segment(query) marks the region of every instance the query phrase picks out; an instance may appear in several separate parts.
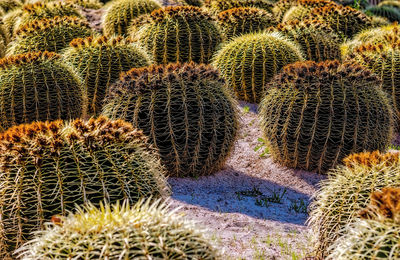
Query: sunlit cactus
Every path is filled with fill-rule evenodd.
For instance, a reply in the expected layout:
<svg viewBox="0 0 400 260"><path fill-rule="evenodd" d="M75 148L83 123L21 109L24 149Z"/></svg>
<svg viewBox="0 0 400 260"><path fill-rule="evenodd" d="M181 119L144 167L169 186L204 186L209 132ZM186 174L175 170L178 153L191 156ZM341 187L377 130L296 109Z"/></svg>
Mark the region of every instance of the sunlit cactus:
<svg viewBox="0 0 400 260"><path fill-rule="evenodd" d="M384 150L389 146L394 133L394 112L390 101L386 93L379 89L380 81L374 74L360 66L349 63L341 64L337 61L329 61L317 63L312 61L306 61L289 65L269 83L267 93L260 106L260 124L271 154L275 161L285 166L323 173L341 163L343 158L352 153L365 151Z"/></svg>
<svg viewBox="0 0 400 260"><path fill-rule="evenodd" d="M110 3L105 14L103 18L103 30L105 35L111 36L116 34L119 35L127 36L128 29L133 19L138 17L143 14L149 13L156 9L161 8L160 4L154 0L118 0Z"/></svg>
<svg viewBox="0 0 400 260"><path fill-rule="evenodd" d="M91 9L95 9L96 10L101 8L105 5L99 0L64 0L64 2L75 5L85 8Z"/></svg>
<svg viewBox="0 0 400 260"><path fill-rule="evenodd" d="M315 242L315 249L318 257L323 258L332 253L332 246L337 239L346 234L345 225L357 222L360 210L364 210L369 205L371 194L386 187L400 187L400 153L388 153L384 154L377 152L367 152L358 154L351 155L344 160L344 165L330 172L328 179L321 182L320 188L314 196L314 200L310 206L311 211L308 223L317 240ZM358 258L346 258L349 259L360 259Z"/></svg>
<svg viewBox="0 0 400 260"><path fill-rule="evenodd" d="M2 21L3 25L7 32L10 38L11 37L15 34L14 33L17 22L23 11L20 9L16 9L14 10L9 12L2 17Z"/></svg>
<svg viewBox="0 0 400 260"><path fill-rule="evenodd" d="M221 71L221 75L226 79L228 87L233 90L238 99L254 103L259 102L263 97L265 93L266 84L286 65L303 59L300 47L278 33L267 33L249 34L236 38L224 46L215 56L213 64Z"/></svg>
<svg viewBox="0 0 400 260"><path fill-rule="evenodd" d="M284 15L281 22L287 22L295 20L306 20L309 15L312 9L299 5L298 5L291 7Z"/></svg>
<svg viewBox="0 0 400 260"><path fill-rule="evenodd" d="M241 7L239 8L235 8L224 11L218 14L217 20L220 27L225 38L230 39L243 34L251 33L255 32L259 32L271 26L275 26L277 22L273 16L268 12L262 9L247 7Z"/></svg>
<svg viewBox="0 0 400 260"><path fill-rule="evenodd" d="M150 60L148 56L142 49L126 40L121 37L113 37L109 38L104 36L94 38L90 37L85 39L79 38L73 40L70 44L71 47L66 49L63 53L64 60L68 62L75 67L82 76L84 83L85 91L88 102L88 114L98 114L101 110L104 98L111 84L118 80L120 73L131 69L150 65Z"/></svg>
<svg viewBox="0 0 400 260"><path fill-rule="evenodd" d="M267 29L267 31L279 31L291 40L299 45L307 60L321 61L328 60L339 59L341 58L340 45L342 41L340 37L327 25L316 20L306 20L302 21L294 20L289 22L278 24L277 26Z"/></svg>
<svg viewBox="0 0 400 260"><path fill-rule="evenodd" d="M206 13L197 7L189 6L165 7L152 12L148 20L137 32L133 32L134 37L142 44L153 57L155 62L159 64L167 64L171 62L186 62L209 63L211 58L217 47L222 41L220 32L216 24L209 14ZM141 16L138 20L143 20Z"/></svg>
<svg viewBox="0 0 400 260"><path fill-rule="evenodd" d="M377 191L371 194L371 203L368 207L368 210L362 210L360 217L363 219L357 220L346 227L345 234L336 241L329 250L333 252L326 258L332 260L363 259L385 259L394 260L400 258L400 247L399 243L400 225L400 188L383 188L382 191Z"/></svg>
<svg viewBox="0 0 400 260"><path fill-rule="evenodd" d="M132 123L136 127L143 130L145 134L149 136L151 142L160 152L162 161L171 175L179 177L195 177L212 174L222 168L233 147L238 127L238 120L235 102L225 87L223 79L219 77L217 70L208 65L184 64L177 64L153 66L138 69L133 69L128 72L115 84L111 87L102 112L111 118L120 118Z"/></svg>
<svg viewBox="0 0 400 260"><path fill-rule="evenodd" d="M81 79L72 67L65 65L58 54L46 52L39 53L30 53L7 57L0 60L0 130L4 130L14 125L36 121L40 121L62 119L71 119L80 117L84 112L84 105L82 85Z"/></svg>
<svg viewBox="0 0 400 260"><path fill-rule="evenodd" d="M2 225L0 225L0 254L1 260L10 255L27 240L31 239L34 231L44 228L45 222L49 221L53 215L64 215L76 206L91 202L97 204L103 201L113 203L119 200L127 199L132 204L144 197L151 197L155 198L166 195L168 191L163 168L159 162L158 154L147 142L147 138L130 124L120 120L113 121L101 117L87 121L78 119L68 123L62 121L40 122L12 127L0 135L0 173L1 187L0 210L2 214Z"/></svg>
<svg viewBox="0 0 400 260"><path fill-rule="evenodd" d="M273 2L268 0L205 0L205 2L204 7L210 11L215 13L217 14L223 11L225 11L233 8L246 7L250 7L262 9L269 11L271 10L273 6Z"/></svg>
<svg viewBox="0 0 400 260"><path fill-rule="evenodd" d="M142 200L131 207L127 202L111 206L107 204L97 208L91 205L84 208L78 208L77 213L64 217L47 226L46 230L39 232L34 239L19 250L18 254L21 259L32 260L64 259L78 257L83 255L88 259L108 259L112 260L125 259L196 259L209 260L220 259L219 254L206 235L206 231L199 228L192 222L184 219L180 214L169 210L168 204L157 201L153 203Z"/></svg>
<svg viewBox="0 0 400 260"><path fill-rule="evenodd" d="M10 45L6 53L10 55L35 51L49 51L58 52L67 47L74 38L84 37L88 37L96 34L90 27L88 23L85 21L75 17L56 17L51 19L44 19L31 22L20 28L16 33L15 39Z"/></svg>
<svg viewBox="0 0 400 260"><path fill-rule="evenodd" d="M278 20L278 21L282 21L283 18L288 11L292 8L301 6L302 8L311 9L328 5L332 5L336 4L332 1L328 0L279 0L279 1L275 3L274 7L272 8L272 12L274 15Z"/></svg>
<svg viewBox="0 0 400 260"><path fill-rule="evenodd" d="M13 10L18 8L22 6L22 2L18 0L1 0L0 3L0 11L3 11L1 12L6 13Z"/></svg>

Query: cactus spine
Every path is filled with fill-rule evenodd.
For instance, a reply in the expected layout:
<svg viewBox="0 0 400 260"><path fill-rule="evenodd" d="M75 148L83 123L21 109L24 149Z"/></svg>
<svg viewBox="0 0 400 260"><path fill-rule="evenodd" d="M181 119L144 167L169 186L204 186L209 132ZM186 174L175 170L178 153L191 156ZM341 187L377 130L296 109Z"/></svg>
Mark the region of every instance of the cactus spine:
<svg viewBox="0 0 400 260"><path fill-rule="evenodd" d="M120 73L136 67L142 67L150 65L150 60L146 53L139 47L120 37L114 37L110 38L103 36L95 38L90 37L85 39L78 38L73 40L70 44L71 47L66 49L63 53L64 59L76 68L83 77L85 90L88 102L88 114L96 114L101 113L102 102L111 84L118 80Z"/></svg>
<svg viewBox="0 0 400 260"><path fill-rule="evenodd" d="M186 62L209 63L210 60L221 40L221 35L215 23L209 15L197 7L189 6L178 6L176 7L167 7L152 12L149 18L149 22L141 27L134 35L153 57L155 62L159 64L166 64L172 62Z"/></svg>
<svg viewBox="0 0 400 260"><path fill-rule="evenodd" d="M366 8L365 12L370 15L382 17L386 18L391 22L395 22L395 21L399 22L400 20L400 12L398 8L397 7L387 6L371 6L367 8Z"/></svg>
<svg viewBox="0 0 400 260"><path fill-rule="evenodd" d="M0 130L4 130L14 125L36 121L77 118L84 113L84 104L82 86L82 81L75 71L70 66L64 65L58 54L46 52L37 52L11 56L0 60Z"/></svg>
<svg viewBox="0 0 400 260"><path fill-rule="evenodd" d="M0 135L0 174L1 186L0 211L2 215L2 224L0 228L0 256L3 260L27 240L31 239L34 231L44 228L44 224L55 214L64 215L69 211L74 209L76 204L81 205L90 202L97 204L102 201L113 203L119 200L127 199L130 203L134 203L143 197L157 197L164 196L168 190L163 169L160 164L156 151L146 142L147 138L139 131L133 128L131 124L119 120L113 121L102 117L86 121L78 119L66 124L62 121L40 122L12 127Z"/></svg>
<svg viewBox="0 0 400 260"><path fill-rule="evenodd" d="M238 121L235 104L230 95L224 87L224 82L219 76L217 71L209 66L192 64L176 64L153 66L140 69L133 69L123 76L120 81L111 87L110 92L105 102L103 113L112 118L123 118L145 132L149 136L152 143L160 152L162 161L171 175L181 177L193 177L212 174L223 166L233 147L238 127Z"/></svg>
<svg viewBox="0 0 400 260"><path fill-rule="evenodd" d="M285 67L281 73L274 78L268 86L268 93L261 103L260 114L261 128L268 143L271 154L275 160L285 166L323 173L341 162L343 158L352 153L364 151L385 150L390 143L394 130L394 114L390 101L385 93L379 89L380 80L369 71L360 66L349 63L341 64L337 61L319 62L308 61L295 63Z"/></svg>
<svg viewBox="0 0 400 260"><path fill-rule="evenodd" d="M273 77L277 73L286 65L303 59L299 46L286 39L280 33L264 33L244 35L235 39L224 46L215 56L213 64L220 70L222 75L227 81L227 86L232 89L238 99L250 102L259 102L264 94L266 85Z"/></svg>

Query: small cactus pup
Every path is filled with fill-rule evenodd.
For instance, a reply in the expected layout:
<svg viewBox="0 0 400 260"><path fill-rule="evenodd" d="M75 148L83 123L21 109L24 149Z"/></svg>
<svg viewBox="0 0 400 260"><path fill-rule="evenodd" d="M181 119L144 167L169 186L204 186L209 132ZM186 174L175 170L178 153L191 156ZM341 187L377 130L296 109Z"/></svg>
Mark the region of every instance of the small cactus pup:
<svg viewBox="0 0 400 260"><path fill-rule="evenodd" d="M79 259L83 256L87 259L115 260L124 259L191 259L214 260L219 259L219 253L212 245L206 235L206 231L198 227L191 221L185 220L182 215L170 210L168 204L157 201L153 202L142 200L131 207L127 201L110 206L101 204L98 208L90 204L83 208L79 207L75 213L47 225L45 230L39 232L34 239L19 249L17 254L21 260Z"/></svg>
<svg viewBox="0 0 400 260"><path fill-rule="evenodd" d="M84 81L85 95L88 101L88 114L100 114L103 100L111 84L118 80L121 72L127 71L133 68L144 67L150 65L150 60L145 51L121 37L111 37L102 36L98 37L80 38L75 39L70 43L70 47L64 50L63 55L64 60L74 66L82 76Z"/></svg>
<svg viewBox="0 0 400 260"><path fill-rule="evenodd" d="M237 98L248 102L257 103L261 100L264 95L266 84L286 65L294 62L303 60L302 53L298 45L290 41L277 32L267 33L248 34L234 39L223 47L215 56L213 64L221 71L221 75L226 79L228 87L233 90Z"/></svg>
<svg viewBox="0 0 400 260"><path fill-rule="evenodd" d="M210 15L202 11L200 8L191 6L177 6L175 7L168 7L156 10L152 12L147 22L136 31L132 32L134 38L138 40L147 50L153 57L155 62L159 64L166 64L176 62L185 62L208 63L222 39L221 34L216 24L212 19Z"/></svg>
<svg viewBox="0 0 400 260"><path fill-rule="evenodd" d="M246 7L250 7L262 9L269 11L272 9L273 5L273 1L265 0L205 0L204 8L205 8L211 12L218 14L219 13L233 8Z"/></svg>
<svg viewBox="0 0 400 260"><path fill-rule="evenodd" d="M296 20L295 20L279 24L275 27L268 28L267 31L278 31L300 46L302 51L305 55L307 60L320 61L339 59L341 58L340 46L342 42L342 40L330 27L323 23L321 23L317 20L306 20L302 21Z"/></svg>
<svg viewBox="0 0 400 260"><path fill-rule="evenodd" d="M400 248L399 244L400 230L400 188L383 188L382 191L377 191L372 193L370 206L372 212L365 214L365 211L361 213L361 219L354 222L347 226L345 230L346 234L339 238L332 246L330 250L332 252L326 259L333 260L362 259L391 260L400 259Z"/></svg>
<svg viewBox="0 0 400 260"><path fill-rule="evenodd" d="M314 200L310 206L311 211L308 224L315 235L315 251L319 259L323 259L332 253L332 246L337 239L346 234L345 226L358 221L358 216L360 211L365 209L371 202L371 194L386 187L400 187L400 153L381 153L376 151L353 154L343 160L344 164L331 171L327 179L320 183L320 188L314 196ZM346 258L349 259L365 259L363 258Z"/></svg>
<svg viewBox="0 0 400 260"><path fill-rule="evenodd" d="M381 44L374 45L370 44L363 45L352 52L347 58L350 61L356 62L366 67L376 74L382 81L382 89L390 95L393 104L398 116L400 116L400 80L399 76L400 70L400 38L396 38L392 44L383 45Z"/></svg>
<svg viewBox="0 0 400 260"><path fill-rule="evenodd" d="M161 8L160 4L154 0L117 0L111 2L108 6L107 10L103 18L103 22L102 22L104 34L110 36L117 34L118 35L127 36L129 27L133 19L138 17L143 14L150 13L155 10Z"/></svg>
<svg viewBox="0 0 400 260"><path fill-rule="evenodd" d="M162 162L166 167L170 175L178 177L194 177L212 174L222 168L233 147L238 127L238 120L235 102L224 85L224 81L212 67L207 65L185 64L177 64L161 65L129 70L120 80L111 87L103 108L103 114L112 118L120 118L132 123L136 127L143 130L145 134L149 136L151 142L160 152Z"/></svg>
<svg viewBox="0 0 400 260"><path fill-rule="evenodd" d="M235 8L219 13L217 20L223 34L226 39L231 39L237 36L244 34L259 32L271 26L275 26L277 22L273 16L268 12L262 9L247 7L241 7L239 8Z"/></svg>
<svg viewBox="0 0 400 260"><path fill-rule="evenodd" d="M131 203L135 203L141 198L155 198L162 197L168 193L168 188L164 175L164 170L159 161L158 153L147 142L147 138L130 124L120 120L113 121L103 117L86 121L78 119L68 123L60 120L49 122L35 122L28 125L15 126L0 135L0 176L1 186L0 211L2 215L2 224L0 228L0 258L3 259L11 254L26 241L32 238L32 233L43 228L45 223L54 215L65 215L77 205L82 205L89 202L96 204L102 201L113 203L117 201L126 199Z"/></svg>
<svg viewBox="0 0 400 260"><path fill-rule="evenodd" d="M84 112L84 106L82 83L80 78L74 69L63 62L58 54L47 52L38 52L16 55L0 59L0 130L4 131L11 126L36 121L40 121L62 119L72 119L80 117Z"/></svg>
<svg viewBox="0 0 400 260"><path fill-rule="evenodd" d="M349 63L341 64L337 61L329 61L317 63L312 61L293 63L284 68L282 72L273 79L268 86L268 92L261 104L260 119L261 128L268 143L271 154L275 161L286 166L320 173L324 173L338 164L349 154L365 151L384 150L388 147L393 136L394 128L394 112L390 101L386 93L379 88L381 82L379 78L363 67Z"/></svg>
<svg viewBox="0 0 400 260"><path fill-rule="evenodd" d="M7 55L11 55L35 51L46 51L59 52L63 49L66 48L73 39L83 37L88 37L96 34L90 27L88 23L85 21L75 17L57 17L50 19L44 19L31 22L22 27L16 32L16 36L13 42L10 43L7 51Z"/></svg>

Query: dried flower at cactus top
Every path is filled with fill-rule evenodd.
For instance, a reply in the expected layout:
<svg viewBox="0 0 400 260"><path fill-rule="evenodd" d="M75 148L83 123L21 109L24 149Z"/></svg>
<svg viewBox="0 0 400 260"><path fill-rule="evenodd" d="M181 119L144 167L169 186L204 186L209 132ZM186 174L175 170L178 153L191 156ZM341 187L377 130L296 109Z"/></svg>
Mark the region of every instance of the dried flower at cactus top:
<svg viewBox="0 0 400 260"><path fill-rule="evenodd" d="M0 210L2 214L2 224L0 228L0 258L3 259L32 237L34 231L42 229L45 223L50 220L54 214L64 215L76 206L90 202L97 204L102 201L113 203L119 200L127 199L130 203L134 203L143 197L158 197L166 195L168 189L164 175L164 171L159 162L158 154L147 142L147 138L130 124L120 120L114 121L101 117L87 121L79 119L66 123L62 121L46 122L37 122L27 125L20 125L9 129L0 135L0 175L1 187Z"/></svg>
<svg viewBox="0 0 400 260"><path fill-rule="evenodd" d="M383 218L384 219L390 219L398 223L400 229L400 188L395 188L385 187L380 191L376 191L371 194L370 205L365 209L360 212L360 217L367 219L374 219L378 220Z"/></svg>
<svg viewBox="0 0 400 260"><path fill-rule="evenodd" d="M193 222L185 220L175 211L170 212L167 204L157 201L152 203L142 200L131 207L127 202L111 206L107 204L98 208L91 205L78 209L76 214L61 218L61 223L49 225L47 229L37 234L36 238L21 248L18 254L21 259L42 260L74 258L83 255L89 259L107 259L111 260L126 259L196 259L211 260L218 259L218 253L209 241L203 230L195 226Z"/></svg>

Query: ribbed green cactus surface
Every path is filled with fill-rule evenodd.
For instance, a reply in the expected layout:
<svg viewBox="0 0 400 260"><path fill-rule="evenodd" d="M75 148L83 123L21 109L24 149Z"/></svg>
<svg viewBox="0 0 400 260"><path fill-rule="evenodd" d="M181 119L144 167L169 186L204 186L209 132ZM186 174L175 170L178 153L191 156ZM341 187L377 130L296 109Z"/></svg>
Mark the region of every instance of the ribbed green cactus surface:
<svg viewBox="0 0 400 260"><path fill-rule="evenodd" d="M400 187L400 155L395 153L382 154L378 152L369 152L352 155L344 160L345 166L341 166L331 172L327 179L320 183L320 188L314 196L314 200L310 206L311 211L308 223L317 240L315 242L315 251L317 256L323 259L333 252L332 246L337 239L346 234L345 225L357 222L360 210L364 210L369 205L372 192L380 190L386 187ZM349 259L365 259L363 258L350 258ZM348 244L350 250L352 250Z"/></svg>
<svg viewBox="0 0 400 260"><path fill-rule="evenodd" d="M171 175L181 177L195 177L203 175L209 175L220 169L224 164L233 147L238 127L238 121L235 103L225 87L224 82L219 76L217 71L209 66L192 64L176 64L153 66L140 69L133 69L123 76L120 81L111 87L110 92L105 102L103 113L112 118L121 118L132 123L136 127L143 130L145 134L149 136L151 142L160 152L162 161Z"/></svg>
<svg viewBox="0 0 400 260"><path fill-rule="evenodd" d="M74 38L87 37L94 35L95 33L90 27L88 23L85 21L75 17L55 17L51 19L44 19L31 22L18 29L15 39L7 50L7 54L10 55L29 52L40 51L47 51L58 52L67 47Z"/></svg>
<svg viewBox="0 0 400 260"><path fill-rule="evenodd" d="M104 98L111 84L118 80L120 73L131 69L150 65L150 60L147 54L139 47L120 37L108 37L102 36L93 38L91 37L85 39L79 38L73 40L70 44L71 47L66 49L63 53L63 58L77 69L82 76L84 83L85 91L88 102L88 114L96 114L100 113Z"/></svg>
<svg viewBox="0 0 400 260"><path fill-rule="evenodd" d="M388 6L371 6L367 8L366 8L365 12L370 15L372 15L386 18L387 19L391 22L399 22L400 20L400 11L398 7Z"/></svg>
<svg viewBox="0 0 400 260"><path fill-rule="evenodd" d="M170 211L167 204L157 201L152 204L147 201L141 201L135 205L131 206L127 203L111 206L107 205L97 208L91 205L84 208L79 208L76 214L60 219L60 221L48 226L46 230L39 233L36 238L19 251L22 260L41 260L77 258L83 256L87 259L107 259L111 260L128 259L195 259L210 260L219 259L219 254L213 246L203 230L197 227L190 221L185 220L182 216Z"/></svg>
<svg viewBox="0 0 400 260"><path fill-rule="evenodd" d="M251 7L263 9L269 11L271 10L273 6L273 2L268 0L205 0L205 2L204 7L210 11L218 14L219 13L233 8L244 7Z"/></svg>
<svg viewBox="0 0 400 260"><path fill-rule="evenodd" d="M104 34L110 36L114 35L118 35L127 36L129 26L133 19L138 17L143 14L149 13L156 9L161 8L160 4L154 0L118 0L110 3L105 14L103 18L103 28Z"/></svg>
<svg viewBox="0 0 400 260"><path fill-rule="evenodd" d="M54 53L42 52L11 56L0 60L0 130L4 130L14 125L36 121L41 121L61 119L71 119L79 117L84 113L84 106L82 83L80 78L73 68L63 63L59 55Z"/></svg>
<svg viewBox="0 0 400 260"><path fill-rule="evenodd" d="M159 64L166 64L172 62L185 62L208 63L215 51L218 45L222 40L221 34L215 22L210 15L201 10L200 8L191 6L176 6L163 8L152 12L148 22L143 25L134 35L153 57L155 62Z"/></svg>
<svg viewBox="0 0 400 260"><path fill-rule="evenodd" d="M262 98L264 94L266 85L285 65L302 60L302 54L299 46L285 38L280 34L275 32L273 33L266 33L250 34L239 37L226 44L217 54L214 58L214 65L220 70L222 75L227 81L227 86L233 90L238 99L250 102L259 102Z"/></svg>
<svg viewBox="0 0 400 260"><path fill-rule="evenodd" d="M76 206L91 202L97 204L103 201L113 203L119 200L127 199L132 204L144 197L161 197L168 191L163 168L159 162L158 153L146 142L147 138L130 124L120 120L113 121L101 117L87 121L78 119L66 124L62 121L40 122L12 127L0 135L0 180L2 184L0 188L0 211L2 215L2 225L0 225L0 259L11 255L14 250L33 237L33 232L44 228L45 223L51 219L53 215L64 215Z"/></svg>
<svg viewBox="0 0 400 260"><path fill-rule="evenodd" d="M341 162L343 158L352 153L365 151L384 150L388 147L393 136L394 126L394 112L390 101L386 93L379 89L381 80L363 67L349 63L341 64L337 61L319 62L307 61L289 65L269 83L267 94L261 103L260 112L260 124L272 156L275 160L285 166L323 173Z"/></svg>
<svg viewBox="0 0 400 260"><path fill-rule="evenodd" d="M282 20L286 13L292 8L296 7L308 9L311 9L328 5L334 5L336 4L332 1L328 0L279 0L279 1L275 3L273 9L272 7L272 12L277 19L278 21L282 22Z"/></svg>

